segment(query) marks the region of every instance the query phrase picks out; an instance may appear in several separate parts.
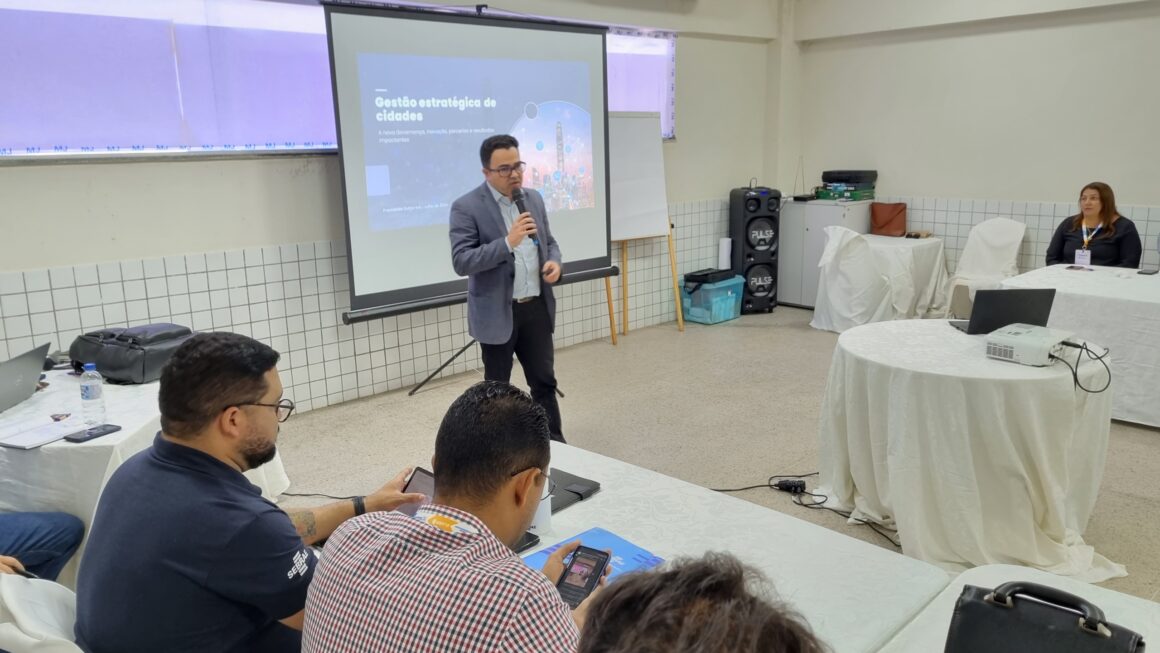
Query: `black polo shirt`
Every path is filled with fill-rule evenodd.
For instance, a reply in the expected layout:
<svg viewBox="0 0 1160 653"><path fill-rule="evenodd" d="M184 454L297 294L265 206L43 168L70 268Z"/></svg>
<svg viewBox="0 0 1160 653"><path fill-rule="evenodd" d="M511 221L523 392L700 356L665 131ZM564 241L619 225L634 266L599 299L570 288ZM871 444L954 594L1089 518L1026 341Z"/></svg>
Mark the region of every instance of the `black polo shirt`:
<svg viewBox="0 0 1160 653"><path fill-rule="evenodd" d="M76 634L79 646L89 653L248 651L300 651L301 634L277 622L302 610L316 561L283 511L267 500L241 473L203 452L165 440L158 435L150 449L139 453L118 468L102 492L78 576Z"/></svg>

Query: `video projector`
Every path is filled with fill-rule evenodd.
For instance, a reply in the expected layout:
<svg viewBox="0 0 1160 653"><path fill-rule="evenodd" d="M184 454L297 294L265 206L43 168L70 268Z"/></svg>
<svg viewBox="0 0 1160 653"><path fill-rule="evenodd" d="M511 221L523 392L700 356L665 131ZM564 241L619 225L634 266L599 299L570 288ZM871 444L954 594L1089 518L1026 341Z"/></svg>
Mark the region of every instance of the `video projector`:
<svg viewBox="0 0 1160 653"><path fill-rule="evenodd" d="M1052 364L1052 356L1062 357L1064 353L1064 341L1072 337L1072 333L1027 324L1017 323L995 330L986 336L986 355L991 358L1033 366L1046 366Z"/></svg>

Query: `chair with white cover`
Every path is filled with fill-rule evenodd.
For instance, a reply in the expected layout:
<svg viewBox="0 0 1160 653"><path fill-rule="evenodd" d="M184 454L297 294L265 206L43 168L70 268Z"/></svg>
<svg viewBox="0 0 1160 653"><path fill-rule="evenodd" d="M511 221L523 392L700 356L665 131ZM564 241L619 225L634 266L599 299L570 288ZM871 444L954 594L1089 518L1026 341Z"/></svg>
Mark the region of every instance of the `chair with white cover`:
<svg viewBox="0 0 1160 653"><path fill-rule="evenodd" d="M74 643L74 628L76 613L76 598L74 593L62 585L48 580L30 579L14 574L0 574L0 650L16 652L39 653L80 653L81 649Z"/></svg>
<svg viewBox="0 0 1160 653"><path fill-rule="evenodd" d="M1026 228L1026 224L1002 217L996 217L984 221L970 229L966 245L959 258L954 275L949 279L950 313L961 318L969 317L975 292L980 289L999 289L1002 279L1018 275L1017 258Z"/></svg>
<svg viewBox="0 0 1160 653"><path fill-rule="evenodd" d="M813 318L810 325L815 328L839 333L855 326L872 322L892 320L904 314L914 295L913 282L900 264L877 258L862 235L843 227L826 227L826 245L819 262L820 274Z"/></svg>

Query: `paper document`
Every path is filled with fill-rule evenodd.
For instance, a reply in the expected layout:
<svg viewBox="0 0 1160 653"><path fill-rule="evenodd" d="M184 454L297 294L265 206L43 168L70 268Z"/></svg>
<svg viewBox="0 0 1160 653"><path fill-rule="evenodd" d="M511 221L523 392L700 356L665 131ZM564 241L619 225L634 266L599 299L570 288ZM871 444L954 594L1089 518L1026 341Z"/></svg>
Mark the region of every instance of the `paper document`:
<svg viewBox="0 0 1160 653"><path fill-rule="evenodd" d="M0 446L21 449L32 449L61 439L65 436L83 429L84 425L78 417L58 422L54 422L21 429L17 427L0 430Z"/></svg>

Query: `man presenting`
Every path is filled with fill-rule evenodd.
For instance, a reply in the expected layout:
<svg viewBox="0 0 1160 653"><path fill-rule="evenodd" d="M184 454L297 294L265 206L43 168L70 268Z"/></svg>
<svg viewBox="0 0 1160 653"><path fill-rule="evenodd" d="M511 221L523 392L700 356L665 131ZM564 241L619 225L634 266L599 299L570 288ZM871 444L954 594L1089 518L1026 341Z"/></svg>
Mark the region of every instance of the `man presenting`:
<svg viewBox="0 0 1160 653"><path fill-rule="evenodd" d="M551 438L563 442L560 412L557 400L552 336L555 322L555 303L552 286L561 276L561 253L548 225L546 207L538 192L521 188L525 163L520 160L517 140L507 134L488 137L481 145L480 155L485 183L454 201L450 214L450 238L453 267L457 274L468 276L468 325L470 335L480 342L486 380L510 382L513 353L519 359L534 400L547 412Z"/></svg>

